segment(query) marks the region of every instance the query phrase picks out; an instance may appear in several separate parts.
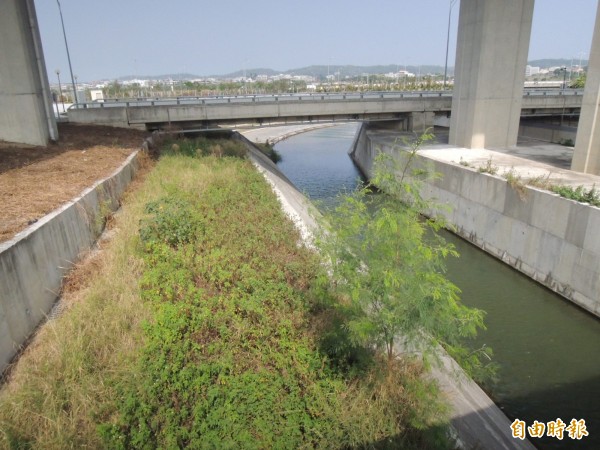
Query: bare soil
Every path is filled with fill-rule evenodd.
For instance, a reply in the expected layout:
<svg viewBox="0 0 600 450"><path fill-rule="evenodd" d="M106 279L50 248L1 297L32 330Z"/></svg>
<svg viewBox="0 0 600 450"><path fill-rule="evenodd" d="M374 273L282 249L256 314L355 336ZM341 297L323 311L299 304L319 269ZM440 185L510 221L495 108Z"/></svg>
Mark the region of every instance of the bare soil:
<svg viewBox="0 0 600 450"><path fill-rule="evenodd" d="M59 124L59 141L46 147L21 146L0 141L0 242L7 240L58 207L76 197L89 186L113 173L132 152L139 149L148 133L137 130L90 125L63 124Z"/></svg>

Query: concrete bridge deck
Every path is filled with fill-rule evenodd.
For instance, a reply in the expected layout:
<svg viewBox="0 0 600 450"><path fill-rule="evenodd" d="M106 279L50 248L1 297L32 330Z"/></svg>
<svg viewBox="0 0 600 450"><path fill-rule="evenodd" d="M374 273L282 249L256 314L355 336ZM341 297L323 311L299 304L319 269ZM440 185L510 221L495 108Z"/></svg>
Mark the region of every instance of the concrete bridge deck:
<svg viewBox="0 0 600 450"><path fill-rule="evenodd" d="M205 128L246 123L254 123L259 125L354 120L398 120L406 122L404 129L412 129L412 123L419 114L430 113L447 116L452 108L452 93L448 91L417 91L413 92L378 92L356 93L262 95L202 98L198 97L184 97L169 99L134 99L76 104L68 110L69 122L88 123L155 129L171 124L187 127ZM527 90L523 95L522 116L538 115L578 114L582 101L582 90Z"/></svg>

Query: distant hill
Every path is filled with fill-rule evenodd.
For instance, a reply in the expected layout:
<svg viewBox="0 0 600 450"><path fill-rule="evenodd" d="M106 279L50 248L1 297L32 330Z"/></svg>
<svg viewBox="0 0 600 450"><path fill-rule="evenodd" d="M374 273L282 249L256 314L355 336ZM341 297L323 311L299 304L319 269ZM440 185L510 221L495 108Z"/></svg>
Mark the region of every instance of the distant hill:
<svg viewBox="0 0 600 450"><path fill-rule="evenodd" d="M444 74L444 67L439 65L423 65L419 66L409 65L387 64L389 65L358 66L352 65L315 65L282 71L266 68L249 68L245 70L239 70L228 74L212 75L207 76L187 73L177 73L154 76L146 75L131 75L119 77L118 81L129 81L135 79L171 80L186 80L202 78L213 78L222 79L239 78L245 75L253 78L260 75L273 76L280 74L307 76L323 79L328 75L338 75L342 80L346 77L357 77L365 75L383 74L406 70L412 73L424 75L431 74ZM528 61L529 65L544 68L559 66L568 66L579 63L579 59L556 59L549 58ZM454 67L448 67L448 75L453 76ZM581 60L583 66L587 66L589 60Z"/></svg>
<svg viewBox="0 0 600 450"><path fill-rule="evenodd" d="M185 73L173 73L175 74L153 75L128 75L117 78L117 80L121 81L142 80L187 80L199 78L204 78L195 74Z"/></svg>
<svg viewBox="0 0 600 450"><path fill-rule="evenodd" d="M387 65L366 66L344 65L315 65L299 68L282 71L278 71L264 68L252 68L246 70L246 76L257 75L266 75L271 76L281 74L307 76L312 76L318 78L324 78L328 75L334 75L339 72L340 78L361 76L365 74L382 74L404 70L417 74L443 74L444 70L444 66L430 65L424 65L420 66L391 64ZM234 78L243 76L243 71L238 71L217 77ZM449 73L452 73L453 68L449 68Z"/></svg>

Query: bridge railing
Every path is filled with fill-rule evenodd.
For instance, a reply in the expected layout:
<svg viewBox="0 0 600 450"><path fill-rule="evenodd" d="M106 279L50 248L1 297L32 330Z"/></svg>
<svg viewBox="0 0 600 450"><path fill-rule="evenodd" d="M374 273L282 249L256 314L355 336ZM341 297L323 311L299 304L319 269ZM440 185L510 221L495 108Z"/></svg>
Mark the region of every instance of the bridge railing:
<svg viewBox="0 0 600 450"><path fill-rule="evenodd" d="M265 102L342 101L379 100L407 99L441 97L452 97L452 91L407 91L381 92L376 91L372 92L322 93L302 93L228 96L200 97L148 98L108 99L100 101L73 104L69 109L123 107L176 106L178 105L189 106L233 103L234 104ZM583 90L569 89L562 90L552 89L524 89L524 96L575 96L583 94Z"/></svg>
<svg viewBox="0 0 600 450"><path fill-rule="evenodd" d="M553 89L525 89L524 96L579 96L583 95L584 90L580 89L559 89L561 90Z"/></svg>
<svg viewBox="0 0 600 450"><path fill-rule="evenodd" d="M433 97L451 97L451 91L405 91L401 92L375 92L327 93L305 93L225 96L203 97L146 98L113 99L73 104L70 108L78 109L85 108L132 107L191 105L203 105L231 103L279 102L324 101L354 101L368 99L387 99Z"/></svg>

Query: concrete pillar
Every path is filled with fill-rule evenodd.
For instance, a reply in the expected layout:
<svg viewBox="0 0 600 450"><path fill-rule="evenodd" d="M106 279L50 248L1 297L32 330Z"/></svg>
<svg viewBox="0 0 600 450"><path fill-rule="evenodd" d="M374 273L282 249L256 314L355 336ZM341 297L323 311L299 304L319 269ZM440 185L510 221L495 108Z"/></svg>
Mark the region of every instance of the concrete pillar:
<svg viewBox="0 0 600 450"><path fill-rule="evenodd" d="M423 133L426 129L434 126L434 122L435 112L412 112L409 116L408 130L417 133Z"/></svg>
<svg viewBox="0 0 600 450"><path fill-rule="evenodd" d="M577 130L574 153L572 161L571 169L576 171L600 175L600 130L599 123L600 119L599 115L600 111L599 107L600 101L600 8L597 8L596 18L589 61L586 81L579 122Z"/></svg>
<svg viewBox="0 0 600 450"><path fill-rule="evenodd" d="M453 145L469 148L511 147L516 145L520 115L534 4L534 0L461 0L457 44L457 50L449 141Z"/></svg>
<svg viewBox="0 0 600 450"><path fill-rule="evenodd" d="M0 5L0 139L5 141L35 145L47 145L49 139L57 140L58 136L43 55L33 0L1 0Z"/></svg>

